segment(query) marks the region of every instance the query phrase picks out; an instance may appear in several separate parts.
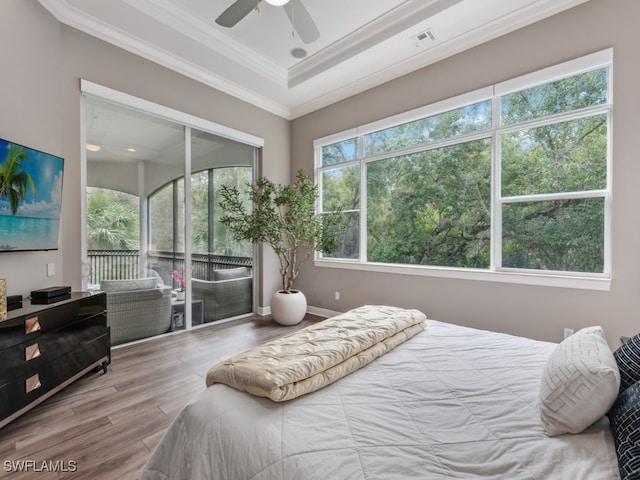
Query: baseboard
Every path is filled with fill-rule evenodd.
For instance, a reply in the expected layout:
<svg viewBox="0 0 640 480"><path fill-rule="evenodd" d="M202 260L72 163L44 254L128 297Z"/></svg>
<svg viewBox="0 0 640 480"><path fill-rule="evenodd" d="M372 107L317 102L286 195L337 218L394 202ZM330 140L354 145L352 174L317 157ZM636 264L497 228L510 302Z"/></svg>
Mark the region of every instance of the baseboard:
<svg viewBox="0 0 640 480"><path fill-rule="evenodd" d="M312 306L307 306L307 313L324 317L330 318L343 312L339 312L321 308ZM257 307L257 315L263 316L270 315L271 311L270 306L263 307Z"/></svg>
<svg viewBox="0 0 640 480"><path fill-rule="evenodd" d="M343 312L340 312L334 311L317 307L309 306L307 306L307 313L324 317L329 318L337 315Z"/></svg>

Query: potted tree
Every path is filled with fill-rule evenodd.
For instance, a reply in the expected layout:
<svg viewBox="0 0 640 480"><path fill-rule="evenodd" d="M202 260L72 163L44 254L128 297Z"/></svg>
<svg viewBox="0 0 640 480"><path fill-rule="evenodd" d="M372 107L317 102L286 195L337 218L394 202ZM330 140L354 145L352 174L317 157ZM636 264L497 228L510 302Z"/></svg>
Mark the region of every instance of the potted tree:
<svg viewBox="0 0 640 480"><path fill-rule="evenodd" d="M273 294L270 311L277 322L284 325L294 325L300 322L306 312L306 299L303 293L293 288L303 263L316 251L327 253L335 250L346 226L341 209L320 216L315 213L318 196L318 188L304 170L300 169L297 174L295 183L288 185L277 184L264 177L257 179L255 183L248 185L248 192L243 192L235 186L222 186L220 206L224 212L220 220L223 225L227 226L235 240L266 244L271 247L279 259L282 288Z"/></svg>

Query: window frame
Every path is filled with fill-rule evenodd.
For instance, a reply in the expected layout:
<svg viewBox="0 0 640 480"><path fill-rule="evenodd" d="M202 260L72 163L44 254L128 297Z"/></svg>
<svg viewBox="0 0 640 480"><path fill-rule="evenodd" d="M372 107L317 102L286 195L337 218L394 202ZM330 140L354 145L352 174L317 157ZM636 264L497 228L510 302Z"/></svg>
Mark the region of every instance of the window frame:
<svg viewBox="0 0 640 480"><path fill-rule="evenodd" d="M360 165L360 200L359 259L324 257L316 251L314 265L321 267L434 277L597 290L609 290L612 276L611 253L612 182L613 92L613 49L610 48L438 102L314 140L315 180L319 188L318 211L322 213L322 179L323 171L351 165ZM466 142L481 138L490 138L492 145L491 172L491 263L488 269L381 263L367 261L367 201L366 168L370 162ZM567 192L510 197L501 196L501 134L604 113L607 119L606 188L584 192ZM602 198L604 202L604 260L602 273L516 269L502 266L502 206L509 203L558 199L560 198ZM607 101L602 104L502 126L500 97L515 92L604 67L608 68ZM488 100L492 101L492 128L486 130L458 136L448 139L366 157L364 150L364 137L368 134ZM338 164L322 166L322 147L357 137L358 147L357 159Z"/></svg>

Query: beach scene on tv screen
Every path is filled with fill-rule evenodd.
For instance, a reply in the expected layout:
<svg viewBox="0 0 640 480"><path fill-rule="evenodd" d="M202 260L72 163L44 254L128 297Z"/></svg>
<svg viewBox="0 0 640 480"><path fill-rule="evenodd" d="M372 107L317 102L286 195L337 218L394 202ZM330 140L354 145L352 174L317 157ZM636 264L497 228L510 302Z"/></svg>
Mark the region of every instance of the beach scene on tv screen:
<svg viewBox="0 0 640 480"><path fill-rule="evenodd" d="M0 139L0 251L51 250L58 248L64 159L59 157Z"/></svg>

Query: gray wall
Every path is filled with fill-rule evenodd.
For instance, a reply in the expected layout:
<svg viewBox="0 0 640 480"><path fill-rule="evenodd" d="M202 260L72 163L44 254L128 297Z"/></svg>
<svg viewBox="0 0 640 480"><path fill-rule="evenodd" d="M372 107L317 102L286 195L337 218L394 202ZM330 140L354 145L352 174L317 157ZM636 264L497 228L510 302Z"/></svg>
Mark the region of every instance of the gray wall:
<svg viewBox="0 0 640 480"><path fill-rule="evenodd" d="M386 303L421 309L431 318L553 341L561 341L564 327L578 328L599 323L605 328L610 345L617 346L619 335L630 335L640 331L640 319L636 313L640 307L640 261L638 212L640 168L637 130L640 107L639 87L640 67L637 32L640 4L637 0L593 0L585 4L543 21L293 121L291 131L292 172L301 167L313 172L313 139L337 132L527 73L609 47L614 47L613 182L613 278L611 290L606 292L376 273L306 266L296 285L306 293L310 305L334 311L342 311L366 303ZM334 291L341 291L341 300L334 300Z"/></svg>
<svg viewBox="0 0 640 480"><path fill-rule="evenodd" d="M0 138L58 155L63 153L63 136L60 70L60 25L34 1L9 0L0 3L0 58L3 64L3 73L0 77ZM38 252L34 253L0 253L0 277L7 278L7 293L11 295L24 293L37 288L63 283L63 252ZM71 199L69 193L72 183L65 171L63 198L63 210L67 211ZM46 263L56 263L56 277L46 277ZM69 236L66 223L62 227L62 238L65 242ZM79 141L76 145L76 157L79 145Z"/></svg>
<svg viewBox="0 0 640 480"><path fill-rule="evenodd" d="M3 73L0 77L0 137L65 157L62 226L62 248L59 252L15 253L0 253L0 277L7 278L8 293L26 295L33 289L62 284L67 284L78 290L81 285L81 223L80 106L80 82L81 78L166 106L261 137L265 139L261 171L279 182L290 181L289 147L290 122L151 62L61 24L34 0L1 0L0 5L0 57L3 62ZM278 288L277 259L266 251L264 277L260 280L259 306L265 304L262 298L269 300L272 292ZM46 277L46 265L49 261L56 264L56 277Z"/></svg>

